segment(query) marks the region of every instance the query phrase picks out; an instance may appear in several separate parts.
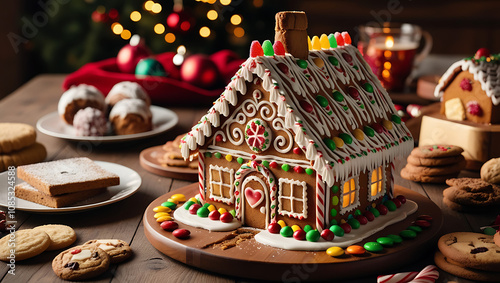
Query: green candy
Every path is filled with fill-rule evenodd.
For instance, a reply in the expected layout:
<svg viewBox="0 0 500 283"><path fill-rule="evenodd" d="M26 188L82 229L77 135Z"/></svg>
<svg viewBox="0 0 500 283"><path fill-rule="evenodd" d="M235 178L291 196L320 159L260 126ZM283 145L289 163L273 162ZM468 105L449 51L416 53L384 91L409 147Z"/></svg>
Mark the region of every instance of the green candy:
<svg viewBox="0 0 500 283"><path fill-rule="evenodd" d="M330 43L330 47L332 48L336 48L338 45L335 37L334 34L330 33L328 36L328 39ZM334 64L335 66L337 65L335 64ZM330 58L332 58L331 56Z"/></svg>
<svg viewBox="0 0 500 283"><path fill-rule="evenodd" d="M363 84L363 86L364 90L370 93L373 93L374 90L372 85L370 83L367 83Z"/></svg>
<svg viewBox="0 0 500 283"><path fill-rule="evenodd" d="M309 225L305 225L303 229L306 233L314 229Z"/></svg>
<svg viewBox="0 0 500 283"><path fill-rule="evenodd" d="M320 95L319 95L317 96L316 97L316 101L323 107L329 106L328 105L328 101L324 96Z"/></svg>
<svg viewBox="0 0 500 283"><path fill-rule="evenodd" d="M335 143L332 139L328 138L324 138L323 141L328 148L333 151L337 148L336 147Z"/></svg>
<svg viewBox="0 0 500 283"><path fill-rule="evenodd" d="M238 156L237 161L239 164L243 164L244 160L243 158L239 157Z"/></svg>
<svg viewBox="0 0 500 283"><path fill-rule="evenodd" d="M494 235L496 233L496 229L495 229L491 227L486 227L483 231L484 234L489 235Z"/></svg>
<svg viewBox="0 0 500 283"><path fill-rule="evenodd" d="M177 206L178 205L172 202L166 201L168 202L164 202L160 205L162 206L170 208L171 210L175 210Z"/></svg>
<svg viewBox="0 0 500 283"><path fill-rule="evenodd" d="M386 236L391 239L392 239L395 244L398 244L402 242L404 240L400 237L402 236L391 234Z"/></svg>
<svg viewBox="0 0 500 283"><path fill-rule="evenodd" d="M356 209L354 213L355 216L361 216L362 214L362 212L358 209Z"/></svg>
<svg viewBox="0 0 500 283"><path fill-rule="evenodd" d="M392 114L391 119L394 123L399 124L401 124L401 117L395 114Z"/></svg>
<svg viewBox="0 0 500 283"><path fill-rule="evenodd" d="M291 227L287 226L286 226L282 228L281 227L280 234L284 237L292 237L293 233L293 229Z"/></svg>
<svg viewBox="0 0 500 283"><path fill-rule="evenodd" d="M269 162L265 160L262 162L262 165L267 168L269 168Z"/></svg>
<svg viewBox="0 0 500 283"><path fill-rule="evenodd" d="M394 240L389 237L381 237L376 239L376 242L383 246L390 247L394 245Z"/></svg>
<svg viewBox="0 0 500 283"><path fill-rule="evenodd" d="M385 205L387 207L389 211L394 211L398 208L397 207L393 201L392 200L388 200L384 202L383 205Z"/></svg>
<svg viewBox="0 0 500 283"><path fill-rule="evenodd" d="M311 175L314 173L314 170L310 168L306 168L305 170L306 174Z"/></svg>
<svg viewBox="0 0 500 283"><path fill-rule="evenodd" d="M376 217L379 217L380 216L380 212L376 209L372 207L368 210Z"/></svg>
<svg viewBox="0 0 500 283"><path fill-rule="evenodd" d="M189 210L189 208L192 204L196 203L190 200L188 201L184 204L184 208L187 210Z"/></svg>
<svg viewBox="0 0 500 283"><path fill-rule="evenodd" d="M330 212L330 215L333 217L337 216L337 212L338 213L336 209L332 208Z"/></svg>
<svg viewBox="0 0 500 283"><path fill-rule="evenodd" d="M417 235L415 231L411 230L404 230L399 233L399 234L402 238L407 239L412 239L416 237Z"/></svg>
<svg viewBox="0 0 500 283"><path fill-rule="evenodd" d="M213 155L217 158L221 158L222 154L221 156L221 153L217 152Z"/></svg>
<svg viewBox="0 0 500 283"><path fill-rule="evenodd" d="M340 237L344 236L344 231L340 226L335 224L336 225L332 225L329 229L333 232L335 236Z"/></svg>
<svg viewBox="0 0 500 283"><path fill-rule="evenodd" d="M373 253L381 252L383 250L383 246L380 243L376 242L368 242L363 245L364 249L370 252L375 252Z"/></svg>
<svg viewBox="0 0 500 283"><path fill-rule="evenodd" d="M210 152L206 152L204 153L205 157L212 157L212 153Z"/></svg>
<svg viewBox="0 0 500 283"><path fill-rule="evenodd" d="M284 164L281 166L282 170L287 171L289 171L290 167L288 164Z"/></svg>
<svg viewBox="0 0 500 283"><path fill-rule="evenodd" d="M338 224L338 221L334 219L333 219L329 221L331 222L329 224L331 225L329 226L336 225Z"/></svg>
<svg viewBox="0 0 500 283"><path fill-rule="evenodd" d="M339 202L339 200L338 196L333 196L331 201L332 205L336 206Z"/></svg>
<svg viewBox="0 0 500 283"><path fill-rule="evenodd" d="M332 94L333 97L335 101L340 102L342 102L344 99L344 97L341 92L337 91L334 91ZM334 57L329 57L332 58Z"/></svg>
<svg viewBox="0 0 500 283"><path fill-rule="evenodd" d="M210 212L207 207L202 207L197 210L197 214L199 217L203 217L204 218L208 217L208 216Z"/></svg>
<svg viewBox="0 0 500 283"><path fill-rule="evenodd" d="M297 65L301 68L304 69L306 69L308 65L307 61L300 59L296 61Z"/></svg>
<svg viewBox="0 0 500 283"><path fill-rule="evenodd" d="M234 209L229 211L232 216L235 217L236 217L236 212Z"/></svg>
<svg viewBox="0 0 500 283"><path fill-rule="evenodd" d="M365 126L363 130L366 135L370 137L372 137L376 134L375 133L374 129L368 126Z"/></svg>
<svg viewBox="0 0 500 283"><path fill-rule="evenodd" d="M339 137L347 144L351 144L353 140L351 136L350 135L345 133L341 133L340 135L339 133Z"/></svg>
<svg viewBox="0 0 500 283"><path fill-rule="evenodd" d="M339 186L335 185L333 187L332 185L331 191L332 189L332 193L338 193L339 190Z"/></svg>
<svg viewBox="0 0 500 283"><path fill-rule="evenodd" d="M319 231L315 230L311 230L306 233L306 240L310 242L317 242L319 240L320 236L320 235Z"/></svg>
<svg viewBox="0 0 500 283"><path fill-rule="evenodd" d="M265 56L274 56L274 51L272 43L268 40L265 40L262 45L262 48Z"/></svg>
<svg viewBox="0 0 500 283"><path fill-rule="evenodd" d="M418 233L422 232L422 228L421 227L412 225L411 227L410 225L407 229L407 230L411 230L417 233Z"/></svg>
<svg viewBox="0 0 500 283"><path fill-rule="evenodd" d="M352 218L347 221L348 223L352 228L353 229L359 229L360 225L360 222L356 219Z"/></svg>
<svg viewBox="0 0 500 283"><path fill-rule="evenodd" d="M208 208L210 205L210 203L205 203L205 205L204 203L202 207Z"/></svg>

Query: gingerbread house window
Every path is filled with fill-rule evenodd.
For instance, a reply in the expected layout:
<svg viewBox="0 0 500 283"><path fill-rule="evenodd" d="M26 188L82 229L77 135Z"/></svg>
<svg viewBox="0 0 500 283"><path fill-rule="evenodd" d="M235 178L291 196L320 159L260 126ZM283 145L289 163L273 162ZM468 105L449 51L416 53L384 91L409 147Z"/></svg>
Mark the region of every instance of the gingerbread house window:
<svg viewBox="0 0 500 283"><path fill-rule="evenodd" d="M344 214L354 209L358 206L359 206L359 180L358 176L348 180L343 183L342 187L341 210L341 214Z"/></svg>
<svg viewBox="0 0 500 283"><path fill-rule="evenodd" d="M279 178L278 205L278 213L283 216L287 216L296 218L303 219L307 218L307 183L303 181L293 180L285 178Z"/></svg>
<svg viewBox="0 0 500 283"><path fill-rule="evenodd" d="M234 170L226 167L222 167L215 165L209 165L209 184L210 198L211 200L223 202L227 204L232 204L234 201Z"/></svg>
<svg viewBox="0 0 500 283"><path fill-rule="evenodd" d="M378 198L383 195L386 191L385 184L385 171L383 166L380 166L371 172L369 178L369 188L368 201L372 201Z"/></svg>

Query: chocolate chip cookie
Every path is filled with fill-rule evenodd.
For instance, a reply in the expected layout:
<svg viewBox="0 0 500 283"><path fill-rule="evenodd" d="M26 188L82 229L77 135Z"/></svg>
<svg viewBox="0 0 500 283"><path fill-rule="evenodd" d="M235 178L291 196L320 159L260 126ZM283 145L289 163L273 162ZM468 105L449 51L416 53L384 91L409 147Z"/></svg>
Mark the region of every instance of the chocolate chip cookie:
<svg viewBox="0 0 500 283"><path fill-rule="evenodd" d="M101 239L97 240L91 240L86 242L85 245L89 245L94 244L106 252L110 257L111 263L116 263L124 261L132 255L132 251L128 243L122 240L116 239Z"/></svg>
<svg viewBox="0 0 500 283"><path fill-rule="evenodd" d="M67 280L82 280L98 276L106 271L110 264L110 256L96 245L82 245L80 246L76 246L62 252L53 259L52 266L53 270L58 277Z"/></svg>

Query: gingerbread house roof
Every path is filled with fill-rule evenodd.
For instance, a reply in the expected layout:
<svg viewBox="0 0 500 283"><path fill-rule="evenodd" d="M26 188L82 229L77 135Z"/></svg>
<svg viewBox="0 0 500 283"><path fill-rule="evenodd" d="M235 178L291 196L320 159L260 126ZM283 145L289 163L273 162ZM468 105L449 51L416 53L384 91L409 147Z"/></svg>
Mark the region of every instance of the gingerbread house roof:
<svg viewBox="0 0 500 283"><path fill-rule="evenodd" d="M472 57L461 60L452 64L448 70L442 76L439 83L436 88L434 94L437 97L441 98L445 90L458 74L463 71L468 71L474 76L474 80L478 81L481 85L482 90L486 93L487 96L491 98L493 105L500 105L500 54L497 54L490 57L483 57L479 60Z"/></svg>
<svg viewBox="0 0 500 283"><path fill-rule="evenodd" d="M205 140L214 133L214 128L221 125L221 116L227 117L231 115L231 106L235 106L242 95L247 93L247 83L261 82L263 89L269 93L270 101L277 106L277 115L284 118L284 127L293 133L293 139L300 147L319 175L331 187L337 179L345 180L366 170L370 170L393 161L396 156L407 156L413 147L413 141L409 131L397 114L391 99L357 49L349 44L340 44L334 48L310 50L307 60L301 60L289 54L251 57L246 60L213 106L198 124L194 126L181 143L181 151L184 158L188 158L192 151L205 144Z"/></svg>

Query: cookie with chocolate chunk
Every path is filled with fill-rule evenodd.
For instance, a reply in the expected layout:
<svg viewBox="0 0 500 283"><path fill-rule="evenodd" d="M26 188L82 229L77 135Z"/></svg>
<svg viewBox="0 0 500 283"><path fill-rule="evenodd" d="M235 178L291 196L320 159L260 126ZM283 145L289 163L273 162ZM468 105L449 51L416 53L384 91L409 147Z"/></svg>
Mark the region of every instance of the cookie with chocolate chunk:
<svg viewBox="0 0 500 283"><path fill-rule="evenodd" d="M472 280L476 280L490 282L498 282L500 276L500 272L494 272L484 271L463 266L457 263L443 255L440 251L437 251L434 257L434 261L439 268L451 274L464 278Z"/></svg>
<svg viewBox="0 0 500 283"><path fill-rule="evenodd" d="M128 243L122 240L116 239L100 239L96 240L91 240L86 242L85 245L89 245L94 244L106 252L110 257L111 263L116 263L121 262L129 258L132 254L132 250L128 244Z"/></svg>
<svg viewBox="0 0 500 283"><path fill-rule="evenodd" d="M62 252L53 259L52 266L53 270L58 277L67 280L82 280L95 277L105 272L108 268L110 264L110 256L96 245L82 245L80 246L76 246Z"/></svg>

